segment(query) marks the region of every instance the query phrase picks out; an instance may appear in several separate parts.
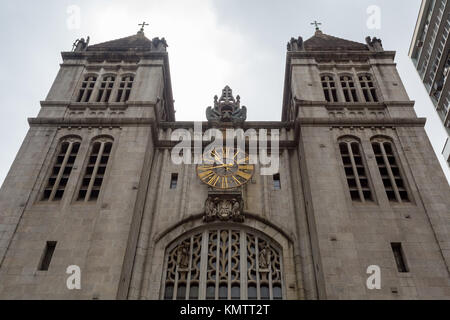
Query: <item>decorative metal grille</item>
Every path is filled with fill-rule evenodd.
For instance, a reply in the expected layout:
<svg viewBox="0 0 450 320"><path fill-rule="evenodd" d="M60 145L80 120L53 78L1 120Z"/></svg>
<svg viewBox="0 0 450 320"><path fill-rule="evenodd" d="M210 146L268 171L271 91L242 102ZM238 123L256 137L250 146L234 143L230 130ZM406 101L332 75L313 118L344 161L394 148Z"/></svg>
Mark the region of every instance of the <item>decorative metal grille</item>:
<svg viewBox="0 0 450 320"><path fill-rule="evenodd" d="M168 300L175 299L261 299L266 300L283 298L282 272L281 257L280 251L266 238L243 230L227 229L213 229L194 234L185 238L169 248L166 260L165 280L163 298Z"/></svg>

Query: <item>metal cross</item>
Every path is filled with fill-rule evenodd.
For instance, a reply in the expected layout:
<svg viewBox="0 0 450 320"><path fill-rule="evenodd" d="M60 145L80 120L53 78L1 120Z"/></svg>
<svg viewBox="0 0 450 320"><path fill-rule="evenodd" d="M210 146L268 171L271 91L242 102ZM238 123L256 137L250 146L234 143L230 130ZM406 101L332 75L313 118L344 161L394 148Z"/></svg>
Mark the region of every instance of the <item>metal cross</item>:
<svg viewBox="0 0 450 320"><path fill-rule="evenodd" d="M311 25L315 25L316 30L319 30L319 25L322 25L322 23L320 23L315 20L312 24L311 22Z"/></svg>
<svg viewBox="0 0 450 320"><path fill-rule="evenodd" d="M141 27L140 31L143 32L144 31L144 27L150 25L148 24L144 21L142 24L138 24L140 27L141 25Z"/></svg>

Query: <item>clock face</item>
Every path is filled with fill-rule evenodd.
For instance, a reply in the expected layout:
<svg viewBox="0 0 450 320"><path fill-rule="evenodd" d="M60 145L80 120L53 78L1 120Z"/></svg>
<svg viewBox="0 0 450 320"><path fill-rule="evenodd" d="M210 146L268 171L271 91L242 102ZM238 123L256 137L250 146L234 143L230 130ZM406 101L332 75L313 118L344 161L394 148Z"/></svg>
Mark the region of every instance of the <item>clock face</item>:
<svg viewBox="0 0 450 320"><path fill-rule="evenodd" d="M203 164L197 166L197 174L201 181L210 186L219 189L230 189L238 187L248 182L252 177L254 170L254 165L249 163L249 157L245 152L239 149L227 148L220 149L216 149L211 152L211 159L203 158Z"/></svg>

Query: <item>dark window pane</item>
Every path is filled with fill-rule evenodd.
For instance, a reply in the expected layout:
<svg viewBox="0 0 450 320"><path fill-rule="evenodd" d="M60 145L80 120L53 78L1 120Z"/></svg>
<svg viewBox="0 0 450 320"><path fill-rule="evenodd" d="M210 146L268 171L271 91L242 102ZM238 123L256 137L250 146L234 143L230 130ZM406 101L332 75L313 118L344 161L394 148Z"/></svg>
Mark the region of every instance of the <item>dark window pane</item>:
<svg viewBox="0 0 450 320"><path fill-rule="evenodd" d="M38 270L43 271L47 271L49 268L56 246L57 242L55 241L47 241L44 251Z"/></svg>
<svg viewBox="0 0 450 320"><path fill-rule="evenodd" d="M276 284L273 288L273 298L274 300L278 300L282 299L282 293L281 286L277 285Z"/></svg>
<svg viewBox="0 0 450 320"><path fill-rule="evenodd" d="M177 300L182 300L186 299L186 286L184 284L180 284L177 289L177 294L176 296Z"/></svg>
<svg viewBox="0 0 450 320"><path fill-rule="evenodd" d="M206 289L206 299L215 299L215 286L213 285L208 285Z"/></svg>
<svg viewBox="0 0 450 320"><path fill-rule="evenodd" d="M266 300L270 299L269 287L265 285L262 285L260 291L261 289L261 298L262 300Z"/></svg>
<svg viewBox="0 0 450 320"><path fill-rule="evenodd" d="M236 285L233 285L231 289L231 298L234 299L240 299L240 287Z"/></svg>
<svg viewBox="0 0 450 320"><path fill-rule="evenodd" d="M173 285L167 285L165 289L164 299L167 300L172 300L173 298Z"/></svg>
<svg viewBox="0 0 450 320"><path fill-rule="evenodd" d="M189 299L195 300L193 299L198 299L199 289L197 285L191 285L190 290L190 292Z"/></svg>
<svg viewBox="0 0 450 320"><path fill-rule="evenodd" d="M228 297L228 287L224 285L221 285L219 288L219 299L224 300L222 299L227 299Z"/></svg>
<svg viewBox="0 0 450 320"><path fill-rule="evenodd" d="M257 299L257 293L256 286L254 285L249 285L248 290L248 299L255 300Z"/></svg>

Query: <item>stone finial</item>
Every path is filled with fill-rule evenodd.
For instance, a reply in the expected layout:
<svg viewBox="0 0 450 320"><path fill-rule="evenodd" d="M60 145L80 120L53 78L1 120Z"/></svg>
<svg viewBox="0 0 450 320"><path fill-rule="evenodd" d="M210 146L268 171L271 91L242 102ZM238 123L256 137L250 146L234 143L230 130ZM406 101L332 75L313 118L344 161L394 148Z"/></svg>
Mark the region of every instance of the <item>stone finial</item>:
<svg viewBox="0 0 450 320"><path fill-rule="evenodd" d="M370 36L367 36L366 39L365 39L370 51L373 51L380 52L384 51L381 39L379 39L375 37L371 38Z"/></svg>

